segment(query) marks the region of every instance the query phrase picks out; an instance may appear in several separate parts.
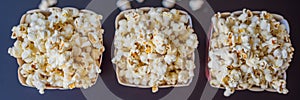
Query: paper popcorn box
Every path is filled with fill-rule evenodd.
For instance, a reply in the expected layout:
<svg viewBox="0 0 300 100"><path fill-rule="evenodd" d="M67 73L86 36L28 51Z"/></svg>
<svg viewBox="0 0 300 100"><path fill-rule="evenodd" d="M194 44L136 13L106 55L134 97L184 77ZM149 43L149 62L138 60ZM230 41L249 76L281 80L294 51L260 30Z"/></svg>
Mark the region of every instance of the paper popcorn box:
<svg viewBox="0 0 300 100"><path fill-rule="evenodd" d="M275 20L280 22L281 25L282 23L285 27L288 34L289 34L290 31L288 21L281 16L281 15L269 13L274 17ZM217 31L214 28L215 25L212 23L210 27L210 30L207 36L208 36L208 49L209 47L208 53L211 52L211 46L210 48L212 36L212 34ZM257 86L252 86L251 88L247 88L248 90L253 91L263 91L276 92L278 91L274 89L269 87L265 89L263 89ZM232 14L236 16L242 15L243 11L236 11L231 13L230 12L226 12L220 13L221 17L222 18L226 18L230 16ZM206 79L207 77L208 81L211 81L212 77L212 75L210 71L210 68L208 68L208 63L212 59L208 56L208 62L205 62L207 63L206 66L205 71ZM258 16L263 12L261 11L252 11L253 15L258 15ZM212 87L217 88L226 89L223 86L219 87L213 86L215 85L210 84ZM283 79L286 80L286 72L284 72ZM240 89L236 88L235 90L246 90L244 89ZM213 16L212 19L216 17L217 16ZM289 61L288 62L289 64Z"/></svg>
<svg viewBox="0 0 300 100"><path fill-rule="evenodd" d="M127 79L122 79L119 74L120 70L119 66L123 66L121 65L116 65L116 71L117 79L119 83L120 84L126 86L132 87L145 88L152 88L150 87L154 88L152 86L144 85L139 85L131 84L125 81ZM126 10L121 12L116 18L115 23L115 29L119 29L120 27L119 23L118 22L123 19L125 19L124 13L125 14L129 12L135 12L136 9L129 9L131 10ZM184 84L168 85L161 85L157 86L157 88L161 88L176 87L180 87L187 86L192 82L192 78L190 78L188 82L186 83L188 84ZM178 11L183 15L187 15L188 17L188 25L192 26L192 20L190 16L185 11L179 10ZM146 12L150 11L151 7L142 7L144 8L139 8L139 9L144 11ZM162 10L167 12L170 10L166 8L153 8L156 9L164 9ZM192 56L192 60L195 61L194 58L195 60L195 55L193 52ZM114 54L115 56L118 50L115 47ZM115 37L116 39L116 34Z"/></svg>
<svg viewBox="0 0 300 100"><path fill-rule="evenodd" d="M69 7L61 8L63 9L56 7L51 7L46 10L42 10L38 9L27 11L27 13L23 15L20 21L20 24L24 24L26 19L26 15L27 16L31 14L36 13L38 12L43 14L44 15L50 15L51 12L49 11L50 9L55 10L60 10L64 9L70 11L77 11L81 13L90 14L96 14L95 12L88 10L79 10L75 8ZM17 58L17 62L19 66L18 71L18 79L21 84L21 85L29 87L33 87L35 86L31 86L27 84L26 83L26 78L22 76L22 74L20 72L22 68L22 66L24 63L24 62L21 58ZM58 89L62 90L69 89L71 88L67 88L56 86L52 86L48 84L49 85L46 85L45 89ZM98 65L99 69L101 65L102 60L102 55L101 53L99 59L97 63L98 64L100 65L99 67ZM96 79L95 77L92 81L92 85L94 85L96 82L99 74L96 74ZM82 88L83 86L82 82L81 84L73 86L75 87L73 88ZM101 43L103 46L103 41ZM101 25L100 23L100 27L101 29ZM18 40L21 38L17 38ZM102 36L102 33L98 33L101 34ZM100 53L102 52L98 52Z"/></svg>

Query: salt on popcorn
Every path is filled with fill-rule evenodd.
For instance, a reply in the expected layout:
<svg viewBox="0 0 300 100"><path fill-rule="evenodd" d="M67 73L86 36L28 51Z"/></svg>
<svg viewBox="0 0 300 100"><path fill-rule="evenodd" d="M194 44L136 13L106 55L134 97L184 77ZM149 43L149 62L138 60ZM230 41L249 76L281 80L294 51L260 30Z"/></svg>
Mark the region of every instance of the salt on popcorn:
<svg viewBox="0 0 300 100"><path fill-rule="evenodd" d="M126 86L145 88L152 88L152 92L157 92L158 88L186 86L190 84L194 75L195 64L194 63L194 52L198 44L197 36L192 28L190 16L185 12L175 9L169 10L165 8L147 8L133 9L124 11L119 14L116 19L116 28L114 42L115 51L112 61L116 66L116 72L119 83Z"/></svg>
<svg viewBox="0 0 300 100"><path fill-rule="evenodd" d="M100 68L102 57L102 53L104 52L103 39L102 35L104 31L101 28L101 22L102 16L88 10L79 10L75 8L57 8L53 7L46 10L32 10L23 15L20 22L20 25L13 27L11 39L17 39L13 47L8 49L8 53L17 59L19 65L18 72L19 81L23 86L36 87L42 95L44 93L44 89L62 89L85 88L91 87L96 82L98 75L101 71Z"/></svg>
<svg viewBox="0 0 300 100"><path fill-rule="evenodd" d="M209 54L209 60L208 65L209 73L208 78L212 87L221 88L225 89L224 95L227 96L233 94L235 90L243 90L248 89L252 91L265 91L263 90L285 94L289 93L286 87L286 71L288 68L292 58L294 49L291 43L289 32L287 24L282 23L285 19L281 16L276 14L272 14L265 11L257 12L259 11L252 11L244 9L245 10L231 13L217 13L212 17L213 31L210 37Z"/></svg>

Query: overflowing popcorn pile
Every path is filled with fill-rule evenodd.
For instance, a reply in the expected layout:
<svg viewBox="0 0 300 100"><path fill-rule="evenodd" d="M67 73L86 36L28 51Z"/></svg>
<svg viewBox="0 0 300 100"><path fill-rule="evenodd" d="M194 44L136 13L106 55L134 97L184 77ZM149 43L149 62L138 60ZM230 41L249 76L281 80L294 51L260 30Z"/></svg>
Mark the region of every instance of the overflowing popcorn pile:
<svg viewBox="0 0 300 100"><path fill-rule="evenodd" d="M118 16L122 16L115 22L117 23L114 42L115 50L115 54L112 61L117 67L117 75L119 83L129 86L140 87L152 87L152 92L158 92L158 87L165 86L181 86L188 85L191 81L194 75L193 71L195 67L194 60L194 51L198 44L197 36L192 28L189 15L181 11L173 9L169 11L163 8L149 8L147 9L141 8L139 9L128 10L123 12Z"/></svg>
<svg viewBox="0 0 300 100"><path fill-rule="evenodd" d="M263 11L259 13L255 13L249 10L244 9L240 15L232 14L228 15L216 14L212 19L214 31L211 36L209 52L209 61L208 65L210 74L210 84L214 87L226 89L224 93L225 96L229 96L236 90L252 89L254 91L258 91L267 90L285 94L289 92L286 88L286 72L292 59L294 48L293 48L285 25L279 22L278 15L274 15Z"/></svg>
<svg viewBox="0 0 300 100"><path fill-rule="evenodd" d="M44 89L50 88L65 89L71 89L78 87L88 88L94 84L100 72L101 56L104 51L103 40L102 36L103 32L100 21L102 16L87 10L82 10L80 11L74 8L50 8L45 11L34 11L23 16L21 20L20 25L13 27L11 39L17 39L13 47L8 49L8 53L12 56L18 59L20 67L19 68L19 77L25 81L19 80L22 84L27 86L36 87L42 95L44 93Z"/></svg>

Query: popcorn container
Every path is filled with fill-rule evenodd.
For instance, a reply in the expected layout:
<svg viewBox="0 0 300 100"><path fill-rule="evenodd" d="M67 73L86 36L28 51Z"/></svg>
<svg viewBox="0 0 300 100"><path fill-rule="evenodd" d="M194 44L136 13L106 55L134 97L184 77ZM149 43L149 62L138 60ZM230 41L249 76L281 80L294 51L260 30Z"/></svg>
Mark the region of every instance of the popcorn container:
<svg viewBox="0 0 300 100"><path fill-rule="evenodd" d="M65 10L79 12L89 14L97 14L92 11L86 10L81 10L79 11L78 9L70 7L66 7L61 9L62 8L52 7L45 10L42 10L38 9L27 11L27 13L23 15L20 21L20 24L24 24L27 16L31 14L36 13L38 12L43 14L44 15L49 15L52 13L48 11L50 10L52 10L61 11L63 9ZM21 66L25 63L24 62L21 58L17 58L17 62L19 66L18 69L18 79L21 84L21 85L29 87L34 87L27 84L26 83L26 78L22 76L22 74L20 72L22 68ZM52 86L48 84L47 83L45 89L58 89L65 90L63 89L68 89L70 88L66 88L57 86ZM97 67L100 67L101 66L102 56L102 54L101 54L97 63L97 64L101 65ZM96 79L95 77L92 81L92 85L94 85L96 82L99 74L96 74ZM71 90L73 88L81 88L84 86L81 84L73 86L72 86ZM16 38L19 40L20 40L20 38ZM102 43L103 45L103 40ZM100 51L99 53L101 53Z"/></svg>
<svg viewBox="0 0 300 100"><path fill-rule="evenodd" d="M205 73L206 77L209 82L211 81L213 77L212 77L208 63L211 61L209 54L211 51L211 46L210 48L212 36L212 34L217 31L214 28L215 24L214 26L213 21L211 24L209 33L207 35L208 40L207 43L208 52L207 56L208 58L206 64ZM289 25L286 19L285 19L280 15L271 13L271 14L277 22L278 21L285 26L287 32L289 35L290 30L289 27ZM251 91L262 91L277 92L277 90L273 88L270 88L270 85L268 88L264 89L260 87L254 85L247 88L245 88ZM226 12L220 13L221 18L225 18L225 19L231 15L232 13L234 16L238 16L242 14L244 12L242 11L237 11L230 13L231 12ZM258 15L258 16L263 12L261 11L252 11L253 15ZM210 83L211 86L215 88L219 88L224 89L226 88L223 86L216 87ZM283 79L286 80L286 72L284 72L283 75ZM237 88L234 90L244 90L246 89L241 89ZM212 19L215 17L217 16L213 16Z"/></svg>
<svg viewBox="0 0 300 100"><path fill-rule="evenodd" d="M120 70L118 66L116 64L116 73L117 79L119 84L126 86L132 87L145 88L152 88L150 87L154 88L152 86L142 85L138 85L132 84L125 82L125 80L121 78L119 74ZM118 22L123 19L125 19L125 18L124 14L130 12L135 12L135 9L129 9L131 10L126 10L121 12L116 18L115 25L115 29L118 29L119 28L119 24ZM187 86L191 83L192 79L191 77L188 82L186 83L188 84L184 84L168 85L161 85L157 86L157 88L161 88L176 87L180 87ZM190 16L184 11L178 10L180 14L185 15L189 16L188 17L188 25L192 26L192 21ZM150 11L151 8L149 7L145 7L141 8L138 8L146 12ZM165 8L159 8L164 10L162 11L169 11L169 9ZM192 55L192 59L194 62L195 57L194 52ZM116 55L117 51L117 49L114 50L114 55ZM116 34L115 37L116 39Z"/></svg>

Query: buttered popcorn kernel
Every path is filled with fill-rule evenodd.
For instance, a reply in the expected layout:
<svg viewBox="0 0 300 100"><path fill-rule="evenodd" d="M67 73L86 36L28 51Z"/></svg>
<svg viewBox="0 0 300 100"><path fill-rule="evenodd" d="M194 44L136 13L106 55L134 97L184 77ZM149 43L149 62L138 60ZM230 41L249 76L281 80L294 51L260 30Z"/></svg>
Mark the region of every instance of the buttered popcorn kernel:
<svg viewBox="0 0 300 100"><path fill-rule="evenodd" d="M140 9L135 9L124 13L124 18L117 21L118 26L116 32L114 42L115 50L115 54L112 61L117 67L117 73L119 82L126 84L132 84L138 86L152 87L152 92L157 92L159 86L173 86L183 84L188 84L191 80L194 75L193 71L195 67L194 60L194 51L197 47L198 43L197 37L189 23L189 16L183 13L178 10L172 9L171 11L167 11L163 8L149 8L149 11L142 8Z"/></svg>
<svg viewBox="0 0 300 100"><path fill-rule="evenodd" d="M290 36L285 26L278 21L273 14L268 13L264 11L258 14L256 14L249 10L244 9L240 15L236 15L232 14L224 18L220 13L214 15L212 19L213 24L214 32L211 37L209 52L209 61L208 65L211 79L210 84L214 87L220 88L224 88L227 90L224 93L225 97L231 95L235 90L239 90L250 89L253 87L257 87L263 90L268 89L273 89L280 93L286 94L288 91L286 88L286 71L291 61L294 49L289 38Z"/></svg>
<svg viewBox="0 0 300 100"><path fill-rule="evenodd" d="M44 89L51 87L57 87L65 89L72 89L76 87L81 87L86 88L91 86L95 83L97 76L101 71L99 67L101 62L100 57L104 51L103 40L102 36L103 32L100 21L103 16L87 11L80 11L74 8L50 8L46 10L50 12L49 15L39 12L28 13L24 15L20 24L20 25L13 27L11 39L17 39L13 47L8 49L8 53L12 56L25 62L20 65L20 74L25 80L25 85L35 87L40 90L40 94L44 94Z"/></svg>

